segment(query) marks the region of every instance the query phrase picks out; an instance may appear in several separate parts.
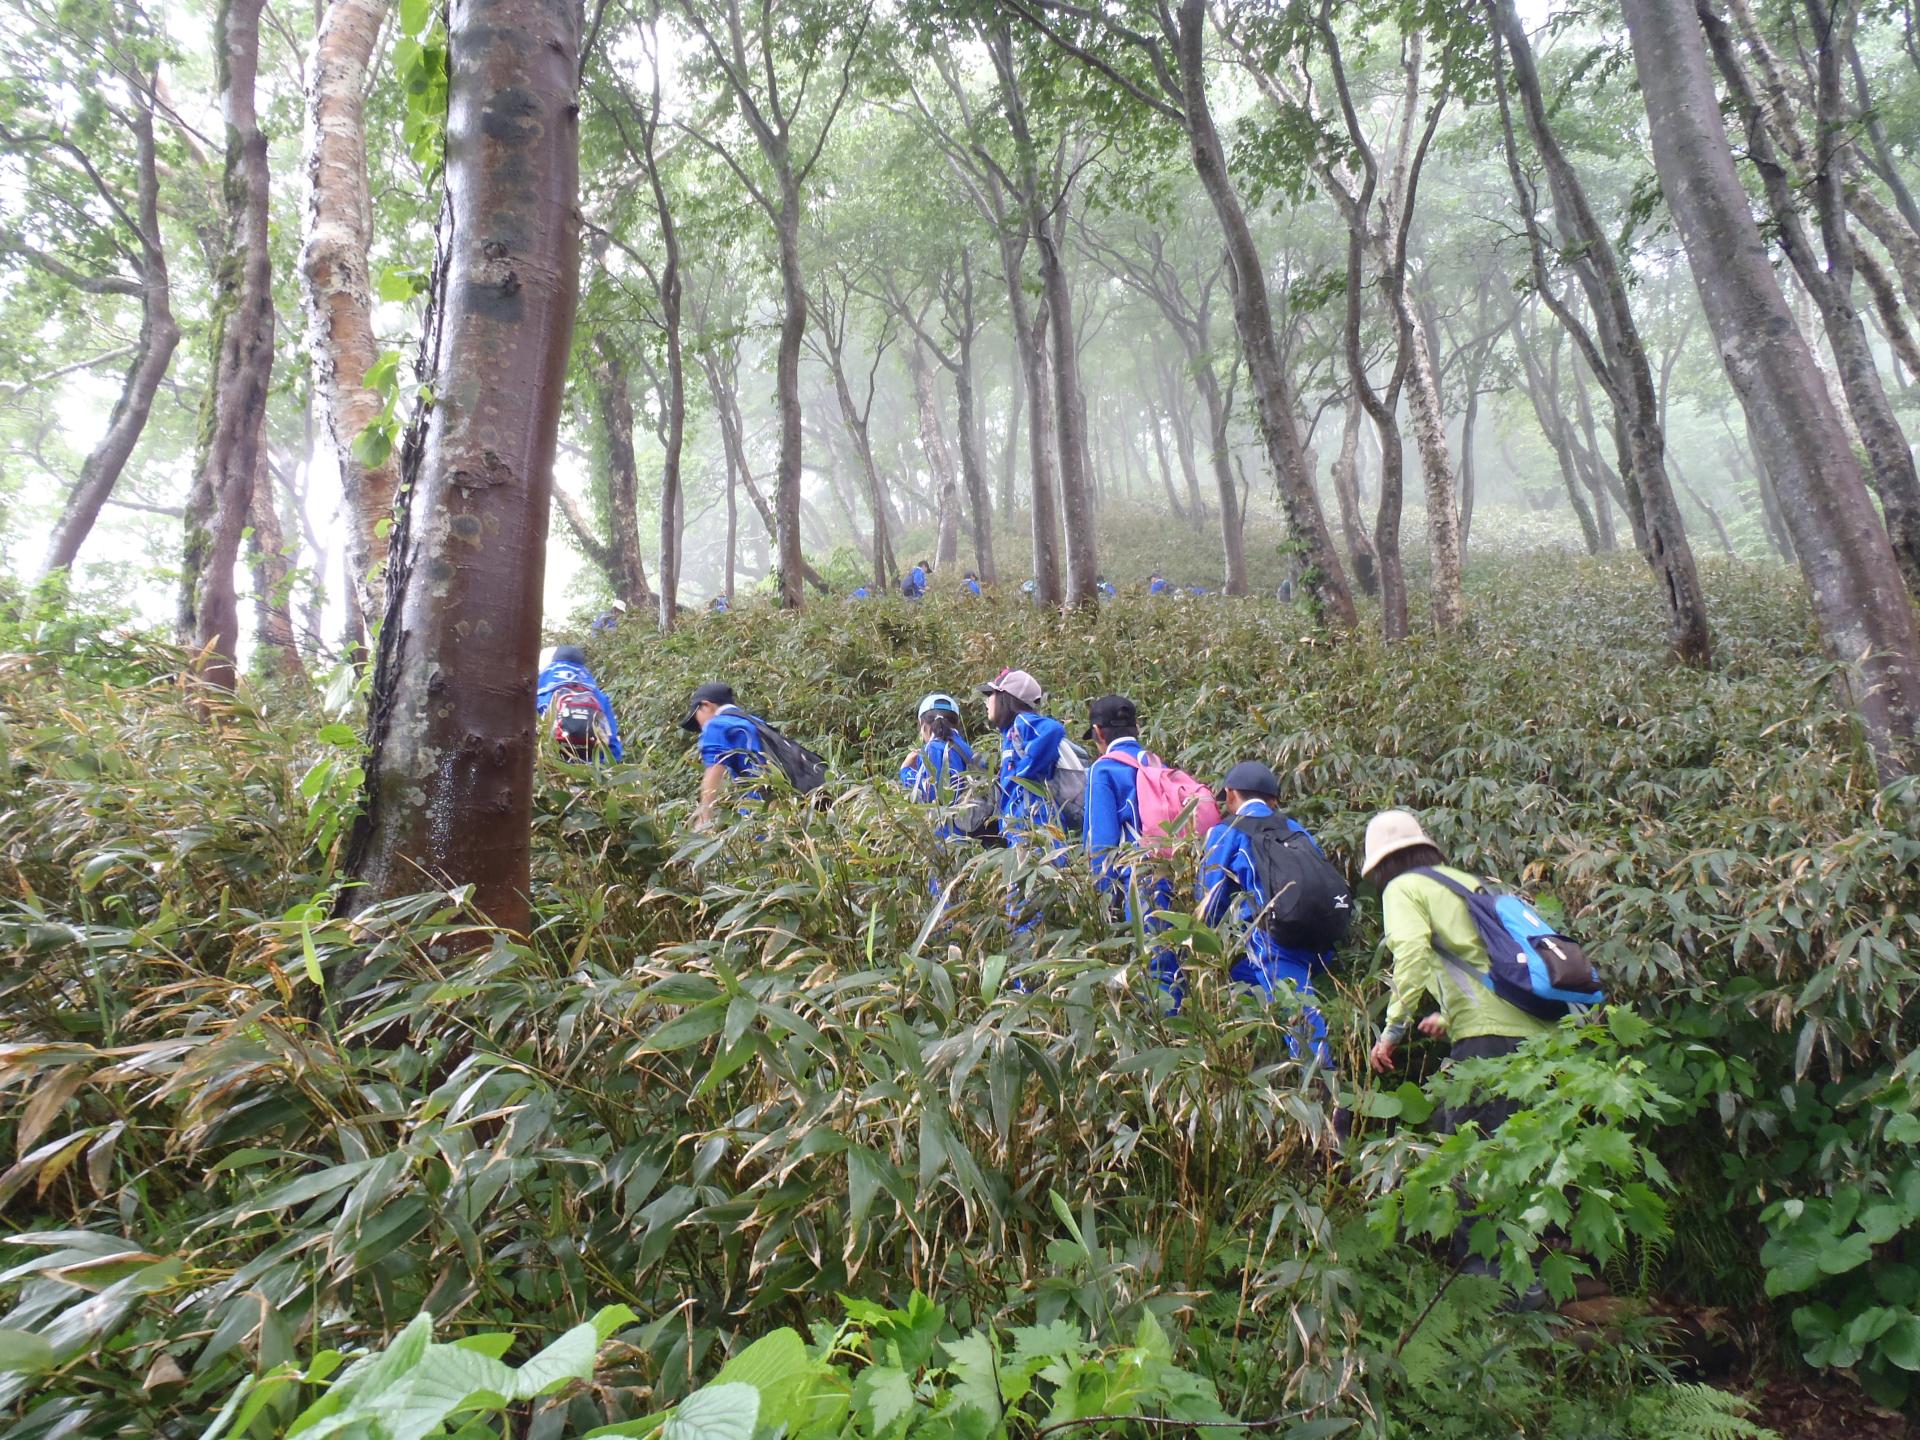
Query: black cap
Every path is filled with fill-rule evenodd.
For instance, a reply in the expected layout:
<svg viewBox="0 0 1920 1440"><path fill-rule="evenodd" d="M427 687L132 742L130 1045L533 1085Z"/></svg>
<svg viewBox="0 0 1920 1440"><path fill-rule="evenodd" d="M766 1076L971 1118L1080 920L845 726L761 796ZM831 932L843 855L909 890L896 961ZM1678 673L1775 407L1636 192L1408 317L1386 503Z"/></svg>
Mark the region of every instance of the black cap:
<svg viewBox="0 0 1920 1440"><path fill-rule="evenodd" d="M680 723L680 727L687 731L697 733L700 727L695 717L697 709L701 704L710 702L721 705L730 705L736 703L733 689L725 683L711 682L700 686L692 693L687 714Z"/></svg>
<svg viewBox="0 0 1920 1440"><path fill-rule="evenodd" d="M1225 789L1278 800L1280 793L1279 781L1271 769L1258 761L1243 761L1232 767L1226 774L1223 784Z"/></svg>
<svg viewBox="0 0 1920 1440"><path fill-rule="evenodd" d="M1093 726L1098 726L1114 735L1137 735L1138 727L1137 713L1134 703L1124 696L1108 695L1092 701L1089 706L1089 728L1084 738L1094 740Z"/></svg>
<svg viewBox="0 0 1920 1440"><path fill-rule="evenodd" d="M559 664L568 664L585 668L587 664L586 656L577 646L563 645L555 648L552 654L550 663Z"/></svg>

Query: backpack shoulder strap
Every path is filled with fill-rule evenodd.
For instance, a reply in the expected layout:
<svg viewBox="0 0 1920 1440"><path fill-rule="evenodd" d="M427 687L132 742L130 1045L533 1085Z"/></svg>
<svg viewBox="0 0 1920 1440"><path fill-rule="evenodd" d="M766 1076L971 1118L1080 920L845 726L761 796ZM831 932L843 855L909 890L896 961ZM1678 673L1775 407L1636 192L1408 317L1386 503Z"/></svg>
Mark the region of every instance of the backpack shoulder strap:
<svg viewBox="0 0 1920 1440"><path fill-rule="evenodd" d="M1101 760L1113 760L1137 771L1145 769L1149 760L1157 762L1157 758L1143 751L1139 758L1126 752L1111 749L1097 758Z"/></svg>
<svg viewBox="0 0 1920 1440"><path fill-rule="evenodd" d="M1422 866L1416 868L1406 873L1421 875L1438 883L1464 901L1471 903L1471 898L1476 892L1442 872L1438 868Z"/></svg>

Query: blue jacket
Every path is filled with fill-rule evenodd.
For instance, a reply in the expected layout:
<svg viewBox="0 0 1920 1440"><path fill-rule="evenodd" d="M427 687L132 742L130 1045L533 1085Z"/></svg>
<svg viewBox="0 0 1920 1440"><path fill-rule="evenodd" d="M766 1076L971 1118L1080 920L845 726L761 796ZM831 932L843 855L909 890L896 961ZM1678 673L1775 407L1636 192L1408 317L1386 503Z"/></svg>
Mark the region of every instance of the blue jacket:
<svg viewBox="0 0 1920 1440"><path fill-rule="evenodd" d="M1053 774L1066 732L1060 721L1036 712L1022 712L1001 736L998 773L999 786L998 805L1001 835L1010 842L1022 839L1040 828L1057 823L1046 786ZM1022 781L1038 786L1037 792Z"/></svg>
<svg viewBox="0 0 1920 1440"><path fill-rule="evenodd" d="M1168 582L1161 578L1150 579L1148 593L1156 595L1166 593L1169 588Z"/></svg>
<svg viewBox="0 0 1920 1440"><path fill-rule="evenodd" d="M609 730L609 752L615 762L623 760L623 748L611 699L600 688L591 672L584 667L567 663L554 663L541 670L537 680L536 701L538 714L544 718L556 691L567 685L580 685L590 690L607 718Z"/></svg>
<svg viewBox="0 0 1920 1440"><path fill-rule="evenodd" d="M758 775L764 767L765 759L763 742L751 716L737 706L724 706L706 722L699 734L699 751L702 766L723 765L737 777L748 778Z"/></svg>
<svg viewBox="0 0 1920 1440"><path fill-rule="evenodd" d="M1203 922L1218 926L1232 904L1237 919L1248 923L1269 901L1260 886L1250 838L1226 820L1208 830L1198 884L1198 899ZM1278 976L1272 966L1275 961L1311 968L1331 962L1332 952L1312 952L1281 946L1262 926L1254 925L1248 929L1246 954L1232 963L1230 974L1235 981L1259 987L1270 999ZM1252 801L1240 813L1248 817L1273 815L1275 811L1264 802ZM1306 837L1318 852L1318 843L1298 822L1286 816L1288 829Z"/></svg>
<svg viewBox="0 0 1920 1440"><path fill-rule="evenodd" d="M915 565L902 582L902 592L908 598L917 599L923 597L926 591L928 580L927 571L921 566Z"/></svg>
<svg viewBox="0 0 1920 1440"><path fill-rule="evenodd" d="M982 594L980 583L977 578L970 578L965 581L965 587L969 593L975 596L981 596Z"/></svg>
<svg viewBox="0 0 1920 1440"><path fill-rule="evenodd" d="M1131 867L1116 862L1120 845L1138 843L1141 831L1137 808L1138 772L1128 764L1102 756L1089 767L1085 806L1084 838L1101 892L1126 891L1131 877ZM1115 740L1108 753L1117 750L1139 757L1144 753L1137 738L1125 737Z"/></svg>
<svg viewBox="0 0 1920 1440"><path fill-rule="evenodd" d="M960 793L974 769L974 753L966 742L956 736L952 741L930 740L900 769L899 779L914 801L924 804L952 804L962 797ZM952 838L961 833L951 823L943 823L938 832L944 838Z"/></svg>
<svg viewBox="0 0 1920 1440"><path fill-rule="evenodd" d="M871 598L872 592L868 587L864 585L855 589L849 596L849 600L863 600Z"/></svg>

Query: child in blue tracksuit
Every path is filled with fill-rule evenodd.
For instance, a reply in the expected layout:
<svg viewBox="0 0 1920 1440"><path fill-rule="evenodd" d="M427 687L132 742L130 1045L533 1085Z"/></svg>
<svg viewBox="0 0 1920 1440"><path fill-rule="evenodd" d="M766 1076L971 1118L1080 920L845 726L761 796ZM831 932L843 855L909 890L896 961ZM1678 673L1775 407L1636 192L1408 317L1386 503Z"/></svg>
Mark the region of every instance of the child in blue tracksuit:
<svg viewBox="0 0 1920 1440"><path fill-rule="evenodd" d="M543 656L536 686L536 701L538 714L544 718L555 694L567 686L576 685L589 689L605 715L609 732L607 747L610 758L617 763L623 759L623 750L612 701L598 685L579 647L569 645L556 647Z"/></svg>
<svg viewBox="0 0 1920 1440"><path fill-rule="evenodd" d="M732 687L718 682L700 685L693 693L687 714L680 723L682 729L699 736L699 754L703 769L699 803L695 819L696 828L707 829L722 791L732 782L749 782L762 773L766 762L765 747L753 717L737 705ZM748 789L745 799L765 798L757 788Z"/></svg>
<svg viewBox="0 0 1920 1440"><path fill-rule="evenodd" d="M955 805L975 776L974 753L962 734L959 706L952 696L936 692L922 699L917 714L922 743L903 763L898 779L915 801L924 804ZM967 838L950 820L943 822L938 833L946 839Z"/></svg>
<svg viewBox="0 0 1920 1440"><path fill-rule="evenodd" d="M921 699L917 714L922 743L903 763L898 778L913 800L924 805L953 806L967 799L970 786L979 782L972 750L963 736L958 702L948 694L936 692ZM965 827L950 816L941 821L936 832L941 840L966 842L970 837ZM929 879L929 888L937 898L945 882L938 873Z"/></svg>
<svg viewBox="0 0 1920 1440"><path fill-rule="evenodd" d="M1169 586L1160 571L1156 569L1151 573L1148 583L1148 594L1153 595L1160 595L1168 592Z"/></svg>
<svg viewBox="0 0 1920 1440"><path fill-rule="evenodd" d="M1010 846L1036 841L1049 845L1052 863L1064 863L1066 847L1045 833L1058 824L1049 787L1067 739L1064 725L1034 708L1044 701L1044 690L1027 671L1007 670L979 688L987 697L988 719L1001 734L996 799L1000 838ZM1016 936L1028 935L1039 923L1040 914L1017 889L1008 894L1006 910Z"/></svg>
<svg viewBox="0 0 1920 1440"><path fill-rule="evenodd" d="M1100 757L1088 769L1083 836L1099 888L1130 923L1138 913L1145 932L1151 934L1165 928L1154 912L1170 909L1173 895L1172 878L1159 875L1143 888L1135 887L1132 866L1121 861L1121 846L1139 844L1141 831L1137 800L1139 775L1135 766L1112 758L1117 753L1130 755L1137 763L1141 757L1136 707L1129 698L1112 694L1091 702L1088 736ZM1148 969L1170 1001L1169 1014L1178 1012L1182 996L1177 955L1163 948L1150 957Z"/></svg>
<svg viewBox="0 0 1920 1440"><path fill-rule="evenodd" d="M1312 971L1331 962L1332 952L1309 952L1282 946L1256 918L1271 898L1263 893L1249 837L1226 819L1208 831L1198 886L1201 919L1209 925L1218 925L1232 906L1238 919L1248 924L1245 954L1234 961L1229 972L1234 981L1254 987L1270 1002L1281 984L1291 984L1301 995L1312 997ZM1236 765L1225 776L1228 809L1233 816L1260 817L1278 815L1279 783L1270 768L1250 760ZM1302 1009L1321 1065L1331 1065L1324 1018L1310 1002ZM1318 852L1320 848L1309 832L1288 816L1287 828L1306 837ZM1289 1037L1289 1050L1298 1055L1298 1045Z"/></svg>
<svg viewBox="0 0 1920 1440"><path fill-rule="evenodd" d="M977 574L971 571L966 571L963 577L963 586L970 595L977 597L982 596L982 590Z"/></svg>
<svg viewBox="0 0 1920 1440"><path fill-rule="evenodd" d="M927 590L930 565L924 561L915 565L902 581L901 586L903 595L910 600L923 598Z"/></svg>

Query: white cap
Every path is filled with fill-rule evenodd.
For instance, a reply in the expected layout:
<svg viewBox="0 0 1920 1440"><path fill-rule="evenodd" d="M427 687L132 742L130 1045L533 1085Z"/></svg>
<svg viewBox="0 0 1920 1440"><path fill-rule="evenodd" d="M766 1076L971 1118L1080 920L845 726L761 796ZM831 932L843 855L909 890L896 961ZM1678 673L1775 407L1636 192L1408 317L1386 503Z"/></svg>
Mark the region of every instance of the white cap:
<svg viewBox="0 0 1920 1440"><path fill-rule="evenodd" d="M1393 854L1418 845L1432 845L1432 841L1424 831L1415 815L1403 808L1379 812L1368 823L1365 834L1362 876L1370 874L1382 860Z"/></svg>
<svg viewBox="0 0 1920 1440"><path fill-rule="evenodd" d="M943 692L933 692L926 695L919 703L916 717L922 719L930 712L939 712L960 715L959 703L951 696Z"/></svg>

